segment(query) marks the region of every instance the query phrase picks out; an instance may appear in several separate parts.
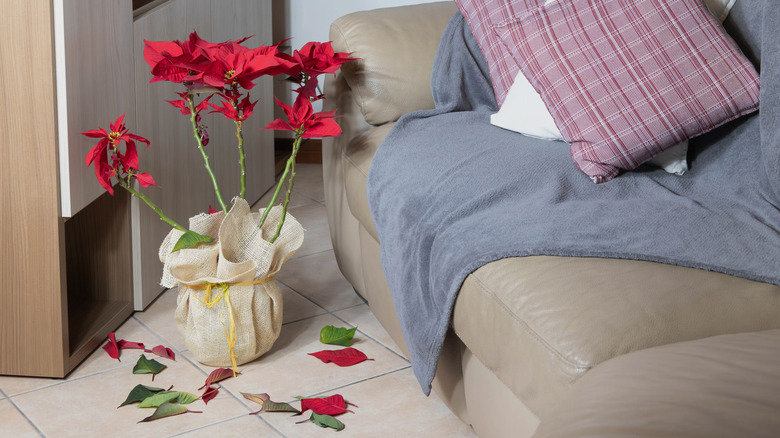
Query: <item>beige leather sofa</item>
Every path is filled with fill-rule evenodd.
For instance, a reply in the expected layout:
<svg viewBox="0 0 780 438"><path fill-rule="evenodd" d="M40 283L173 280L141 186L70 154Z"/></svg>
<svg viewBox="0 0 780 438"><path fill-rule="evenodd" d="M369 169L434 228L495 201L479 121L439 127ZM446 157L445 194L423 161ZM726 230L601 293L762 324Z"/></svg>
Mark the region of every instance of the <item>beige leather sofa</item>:
<svg viewBox="0 0 780 438"><path fill-rule="evenodd" d="M463 421L484 437L529 436L538 429L538 436L780 436L780 330L780 304L780 287L694 269L637 261L540 256L505 259L488 264L471 274L461 287L452 318L452 327L439 363L433 389ZM444 28L457 9L450 1L355 13L341 18L330 27L335 50L351 52L361 61L346 64L336 76L325 79L326 110L338 108L343 135L323 142L323 162L326 202L333 245L340 269L402 349L406 348L380 262L379 241L369 209L365 189L372 156L397 119L406 112L434 107L429 84L434 55Z"/></svg>

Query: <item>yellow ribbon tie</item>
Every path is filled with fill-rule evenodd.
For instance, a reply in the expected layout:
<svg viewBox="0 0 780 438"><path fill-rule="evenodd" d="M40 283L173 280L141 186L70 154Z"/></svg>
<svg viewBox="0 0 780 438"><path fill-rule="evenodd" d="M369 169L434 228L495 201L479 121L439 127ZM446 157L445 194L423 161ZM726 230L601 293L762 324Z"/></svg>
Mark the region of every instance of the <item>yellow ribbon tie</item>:
<svg viewBox="0 0 780 438"><path fill-rule="evenodd" d="M194 298L202 303L210 309L224 299L225 305L227 307L229 316L229 330L223 326L228 342L229 351L234 378L238 374L237 370L236 357L234 353L234 347L236 342L235 323L234 311L230 299L229 290L231 286L248 286L261 284L272 281L275 277L272 276L261 280L249 282L235 283L207 283L204 285L183 285L194 290L207 290L203 300L193 295ZM212 291L216 287L221 291L212 299Z"/></svg>

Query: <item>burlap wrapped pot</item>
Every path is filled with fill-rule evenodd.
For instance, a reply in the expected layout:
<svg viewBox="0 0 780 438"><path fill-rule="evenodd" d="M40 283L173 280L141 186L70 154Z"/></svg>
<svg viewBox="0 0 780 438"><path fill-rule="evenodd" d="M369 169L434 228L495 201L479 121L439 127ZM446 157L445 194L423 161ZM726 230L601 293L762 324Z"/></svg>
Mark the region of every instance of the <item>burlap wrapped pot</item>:
<svg viewBox="0 0 780 438"><path fill-rule="evenodd" d="M288 213L280 235L273 245L267 241L273 236L281 216L281 207L273 207L261 229L257 227L261 213L252 213L245 199L236 198L229 213L200 214L189 219L190 230L216 238L214 244L202 244L194 248L170 252L183 232L174 229L166 236L159 250L160 261L164 263L162 285L170 288L178 285L176 319L178 328L188 348L201 363L212 366L228 367L252 361L269 350L279 335L282 323L282 297L274 275L302 244L304 231L299 222ZM231 360L231 343L235 361Z"/></svg>

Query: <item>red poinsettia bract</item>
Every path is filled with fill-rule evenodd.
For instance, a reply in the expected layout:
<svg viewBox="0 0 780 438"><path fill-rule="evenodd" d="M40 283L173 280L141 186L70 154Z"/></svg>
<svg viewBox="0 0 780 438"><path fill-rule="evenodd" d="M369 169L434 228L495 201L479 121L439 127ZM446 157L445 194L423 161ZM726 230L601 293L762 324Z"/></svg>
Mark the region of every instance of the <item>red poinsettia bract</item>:
<svg viewBox="0 0 780 438"><path fill-rule="evenodd" d="M334 137L341 135L341 128L333 119L335 117L335 110L333 111L314 113L311 101L303 94L299 94L292 107L283 103L276 97L277 104L283 109L288 120L276 119L263 129L284 130L288 130L300 134L302 138Z"/></svg>
<svg viewBox="0 0 780 438"><path fill-rule="evenodd" d="M110 126L110 133L102 128L86 131L81 134L91 138L100 138L99 142L88 152L85 162L88 166L94 162L95 174L100 184L113 196L113 191L111 180L114 176L120 177L126 174L137 179L142 186L147 187L155 184L153 178L147 173L137 173L139 162L135 141L146 143L147 148L150 144L149 140L129 132L124 123L125 113L114 122ZM124 154L120 148L121 142L125 143Z"/></svg>
<svg viewBox="0 0 780 438"><path fill-rule="evenodd" d="M209 104L213 109L210 113L218 112L223 114L226 118L243 122L252 114L257 101L251 102L248 95L239 103L234 105L224 94L221 107L215 104Z"/></svg>
<svg viewBox="0 0 780 438"><path fill-rule="evenodd" d="M262 75L276 75L287 71L294 64L290 59L278 57L278 46L263 46L253 49L240 45L250 37L234 41L226 41L222 43L212 43L200 38L196 32L192 32L186 42L174 41L145 41L144 57L151 70L153 77L150 82L166 81L216 87L221 89L236 85L248 90L254 87L254 81Z"/></svg>
<svg viewBox="0 0 780 438"><path fill-rule="evenodd" d="M294 62L293 66L286 71L288 75L303 86L296 91L310 98L315 99L319 98L316 93L318 76L324 73L334 73L344 63L355 60L357 58L351 58L349 53L340 52L336 53L333 49L330 42L321 43L319 42L309 42L303 46L300 50L295 50L292 56L286 55L279 55L290 61Z"/></svg>

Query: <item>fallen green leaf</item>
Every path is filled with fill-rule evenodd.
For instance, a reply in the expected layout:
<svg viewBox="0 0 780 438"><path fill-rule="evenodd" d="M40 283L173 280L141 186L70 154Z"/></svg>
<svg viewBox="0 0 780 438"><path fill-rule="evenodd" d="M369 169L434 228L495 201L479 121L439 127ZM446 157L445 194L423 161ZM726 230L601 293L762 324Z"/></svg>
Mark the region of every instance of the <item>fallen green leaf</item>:
<svg viewBox="0 0 780 438"><path fill-rule="evenodd" d="M354 327L350 329L342 327L335 327L331 325L324 326L320 333L320 339L321 343L326 344L338 345L346 347L349 347L358 327Z"/></svg>
<svg viewBox="0 0 780 438"><path fill-rule="evenodd" d="M119 407L134 403L141 402L159 392L164 391L164 388L149 387L144 385L138 384L131 391L128 395L126 399Z"/></svg>
<svg viewBox="0 0 780 438"><path fill-rule="evenodd" d="M184 249L188 249L196 246L201 243L210 243L214 241L214 239L208 236L202 235L193 231L188 230L180 237L174 246L172 253Z"/></svg>
<svg viewBox="0 0 780 438"><path fill-rule="evenodd" d="M149 360L142 354L139 358L136 364L133 369L133 374L152 374L152 380L154 380L154 376L159 373L167 366L155 360Z"/></svg>
<svg viewBox="0 0 780 438"><path fill-rule="evenodd" d="M343 430L345 427L344 423L337 419L329 415L324 415L312 413L310 420L315 424L323 428L329 427L339 431Z"/></svg>
<svg viewBox="0 0 780 438"><path fill-rule="evenodd" d="M191 393L176 391L165 391L150 396L145 399L139 404L138 408L145 408L158 407L166 402L184 404L190 404L199 398Z"/></svg>
<svg viewBox="0 0 780 438"><path fill-rule="evenodd" d="M203 413L200 411L192 411L188 410L184 405L168 403L164 403L159 406L151 416L145 418L138 422L147 422L159 419L182 414L190 412L191 413Z"/></svg>

